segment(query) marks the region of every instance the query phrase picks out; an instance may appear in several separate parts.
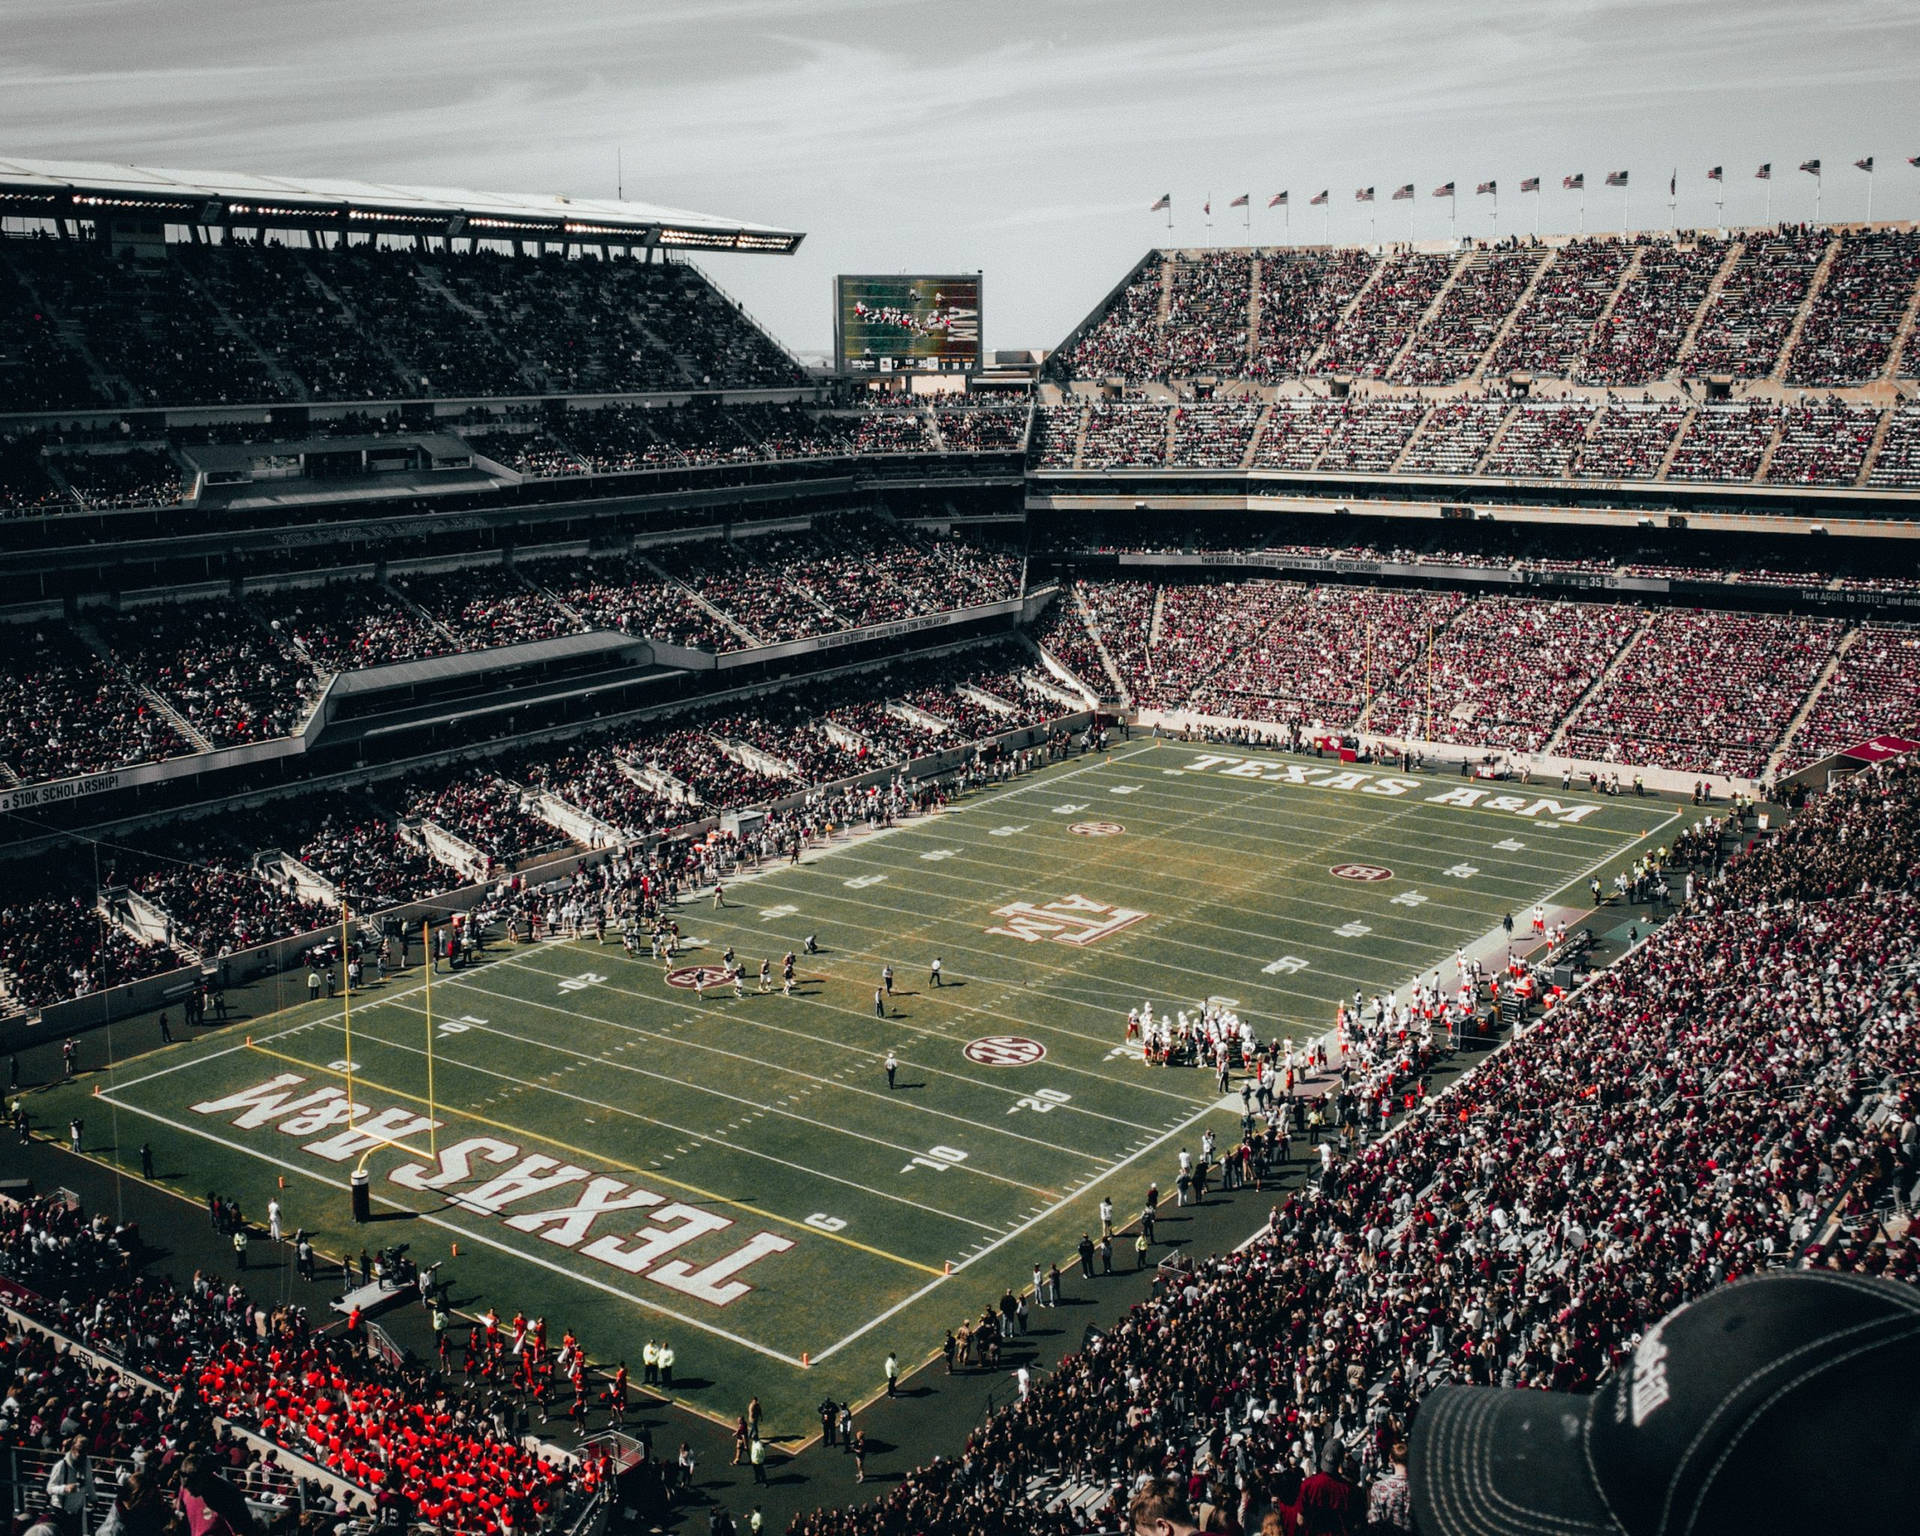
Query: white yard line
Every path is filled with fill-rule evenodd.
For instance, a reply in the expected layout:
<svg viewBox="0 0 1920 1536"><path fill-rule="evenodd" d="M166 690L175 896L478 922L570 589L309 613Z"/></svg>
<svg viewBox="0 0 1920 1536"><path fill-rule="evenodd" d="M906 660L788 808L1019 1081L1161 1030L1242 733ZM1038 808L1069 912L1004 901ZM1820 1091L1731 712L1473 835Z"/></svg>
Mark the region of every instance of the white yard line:
<svg viewBox="0 0 1920 1536"><path fill-rule="evenodd" d="M989 1256L1036 1225L1049 1219L1084 1195L1095 1180L1015 1226L998 1238L955 1264L950 1274L933 1280L860 1327L812 1356L815 1362L823 1361L847 1345L855 1341L978 1261ZM1107 1168L1099 1178L1109 1178L1186 1131L1204 1117L1217 1111L1220 1103L1214 1100Z"/></svg>

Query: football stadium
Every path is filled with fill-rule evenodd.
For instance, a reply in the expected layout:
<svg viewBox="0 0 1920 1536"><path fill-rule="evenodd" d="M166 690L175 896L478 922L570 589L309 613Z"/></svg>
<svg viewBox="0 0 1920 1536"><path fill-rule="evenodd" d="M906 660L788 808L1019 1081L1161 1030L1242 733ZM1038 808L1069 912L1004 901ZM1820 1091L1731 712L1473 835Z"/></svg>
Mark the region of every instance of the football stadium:
<svg viewBox="0 0 1920 1536"><path fill-rule="evenodd" d="M161 1532L778 1533L800 1536L1392 1536L1908 1529L1920 1455L1920 1080L1920 224L1818 214L1823 184L1913 205L1920 155L1615 170L1363 185L1243 193L1142 191L1125 259L1075 258L1089 307L1017 262L885 272L822 196L804 220L723 215L578 189L498 190L485 148L462 151L460 186L407 178L400 147L245 154L226 172L0 149L0 1030L10 1070L0 1190L0 1471L16 1533ZM825 351L734 295L803 272ZM1008 350L994 310L1045 299L1071 320ZM1724 218L1732 178L1765 185L1764 221ZM1814 201L1773 219L1775 181Z"/></svg>

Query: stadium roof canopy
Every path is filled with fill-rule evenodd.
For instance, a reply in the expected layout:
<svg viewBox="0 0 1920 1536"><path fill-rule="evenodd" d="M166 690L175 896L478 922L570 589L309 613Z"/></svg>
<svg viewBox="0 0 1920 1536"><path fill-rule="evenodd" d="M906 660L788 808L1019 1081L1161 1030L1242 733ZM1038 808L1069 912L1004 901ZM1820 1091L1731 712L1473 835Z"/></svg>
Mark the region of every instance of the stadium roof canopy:
<svg viewBox="0 0 1920 1536"><path fill-rule="evenodd" d="M0 216L68 220L150 216L186 226L288 229L614 246L680 248L786 254L796 251L804 233L635 201L489 192L354 181L171 170L121 164L0 158Z"/></svg>

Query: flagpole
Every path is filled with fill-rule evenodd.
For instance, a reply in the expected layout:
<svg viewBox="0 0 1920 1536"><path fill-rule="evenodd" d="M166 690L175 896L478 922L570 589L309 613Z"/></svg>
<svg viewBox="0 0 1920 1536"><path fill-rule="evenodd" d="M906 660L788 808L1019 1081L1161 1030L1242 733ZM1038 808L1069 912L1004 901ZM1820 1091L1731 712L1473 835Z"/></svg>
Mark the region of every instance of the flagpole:
<svg viewBox="0 0 1920 1536"><path fill-rule="evenodd" d="M1497 182L1492 196L1493 200L1492 210L1493 214L1493 226L1494 244L1498 243L1499 235Z"/></svg>
<svg viewBox="0 0 1920 1536"><path fill-rule="evenodd" d="M1579 233L1584 238L1585 228L1585 213L1584 209L1585 197L1584 175L1582 175L1579 193Z"/></svg>
<svg viewBox="0 0 1920 1536"><path fill-rule="evenodd" d="M1285 242L1291 248L1290 221L1290 199L1287 205L1283 205L1284 234Z"/></svg>
<svg viewBox="0 0 1920 1536"><path fill-rule="evenodd" d="M1771 227L1771 179L1770 175L1767 179L1765 206L1766 210L1764 223Z"/></svg>
<svg viewBox="0 0 1920 1536"><path fill-rule="evenodd" d="M1867 221L1870 225L1872 221L1874 174L1873 169L1868 169Z"/></svg>
<svg viewBox="0 0 1920 1536"><path fill-rule="evenodd" d="M1455 184L1450 183L1449 198L1450 211L1449 216L1450 241L1457 241L1457 193L1454 189Z"/></svg>

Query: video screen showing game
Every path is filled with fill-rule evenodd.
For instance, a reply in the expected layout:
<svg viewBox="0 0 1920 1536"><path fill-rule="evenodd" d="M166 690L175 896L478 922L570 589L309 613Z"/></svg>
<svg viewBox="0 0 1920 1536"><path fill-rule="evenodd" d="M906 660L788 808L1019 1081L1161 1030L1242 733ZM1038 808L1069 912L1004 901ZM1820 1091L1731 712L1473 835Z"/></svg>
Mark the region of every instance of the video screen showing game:
<svg viewBox="0 0 1920 1536"><path fill-rule="evenodd" d="M981 277L977 274L939 276L839 276L836 281L836 364L841 372L973 372L982 364Z"/></svg>

